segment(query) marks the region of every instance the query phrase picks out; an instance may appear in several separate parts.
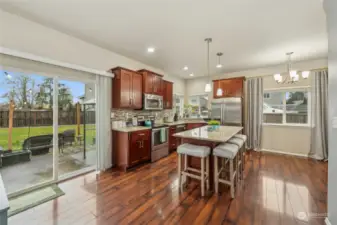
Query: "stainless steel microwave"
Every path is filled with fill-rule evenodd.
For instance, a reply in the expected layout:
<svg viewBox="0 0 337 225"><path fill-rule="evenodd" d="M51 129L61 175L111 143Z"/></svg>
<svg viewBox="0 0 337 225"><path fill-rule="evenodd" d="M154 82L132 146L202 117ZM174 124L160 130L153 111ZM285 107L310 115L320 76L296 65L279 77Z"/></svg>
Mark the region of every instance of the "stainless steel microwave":
<svg viewBox="0 0 337 225"><path fill-rule="evenodd" d="M144 94L144 99L143 104L144 102L144 109L147 110L162 110L163 108L163 96L148 94Z"/></svg>

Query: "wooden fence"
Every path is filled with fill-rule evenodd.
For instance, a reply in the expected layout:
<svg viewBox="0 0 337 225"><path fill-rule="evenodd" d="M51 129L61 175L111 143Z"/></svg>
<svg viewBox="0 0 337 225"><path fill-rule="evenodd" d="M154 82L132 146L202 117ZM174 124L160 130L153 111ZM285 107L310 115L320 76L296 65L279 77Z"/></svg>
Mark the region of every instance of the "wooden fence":
<svg viewBox="0 0 337 225"><path fill-rule="evenodd" d="M13 127L44 126L53 126L53 114L52 110L18 110L14 112L13 123ZM60 110L58 113L58 121L59 125L72 125L76 124L76 109L69 111L64 111ZM6 111L0 110L0 128L8 128L9 115L9 111L7 109ZM95 124L95 111L86 111L86 124ZM84 113L85 112L81 111L81 125L84 121Z"/></svg>

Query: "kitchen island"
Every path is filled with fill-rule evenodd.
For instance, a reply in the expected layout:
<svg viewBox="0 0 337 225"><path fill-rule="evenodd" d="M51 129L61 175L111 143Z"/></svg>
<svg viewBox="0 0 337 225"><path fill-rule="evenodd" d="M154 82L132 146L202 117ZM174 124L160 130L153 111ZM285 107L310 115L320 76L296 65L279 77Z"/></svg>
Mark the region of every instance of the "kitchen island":
<svg viewBox="0 0 337 225"><path fill-rule="evenodd" d="M233 126L219 126L213 130L209 130L211 126L202 126L204 127L197 128L190 130L185 131L174 134L173 136L181 139L181 143L188 143L202 146L206 146L211 148L210 163L210 169L209 167L210 175L210 186L212 191L213 186L214 172L214 166L213 162L212 151L218 144L227 142L231 138L236 134L242 131L243 127ZM187 166L190 167L200 169L200 158L196 157L189 156L188 159Z"/></svg>

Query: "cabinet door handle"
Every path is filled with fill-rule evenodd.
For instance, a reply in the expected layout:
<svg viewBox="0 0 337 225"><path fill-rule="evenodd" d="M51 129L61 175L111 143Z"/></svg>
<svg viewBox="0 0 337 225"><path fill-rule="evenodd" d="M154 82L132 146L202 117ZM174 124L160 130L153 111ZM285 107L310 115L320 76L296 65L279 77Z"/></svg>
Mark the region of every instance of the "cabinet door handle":
<svg viewBox="0 0 337 225"><path fill-rule="evenodd" d="M143 133L141 133L137 135L141 136L144 136L146 134Z"/></svg>

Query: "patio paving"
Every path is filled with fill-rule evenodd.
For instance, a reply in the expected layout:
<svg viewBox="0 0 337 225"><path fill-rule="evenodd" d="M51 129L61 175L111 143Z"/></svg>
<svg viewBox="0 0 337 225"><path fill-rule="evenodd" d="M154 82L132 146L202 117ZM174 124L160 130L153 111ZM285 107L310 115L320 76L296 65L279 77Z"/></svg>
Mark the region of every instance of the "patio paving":
<svg viewBox="0 0 337 225"><path fill-rule="evenodd" d="M0 168L1 173L7 193L11 193L18 190L32 186L32 185L51 180L53 175L53 156L50 152L49 154L35 156L31 156L31 161L13 165L11 166ZM88 146L86 153L86 159L83 159L83 146L69 146L64 149L64 153L60 153L59 162L59 175L61 175L91 166L96 165L96 155L95 146Z"/></svg>

